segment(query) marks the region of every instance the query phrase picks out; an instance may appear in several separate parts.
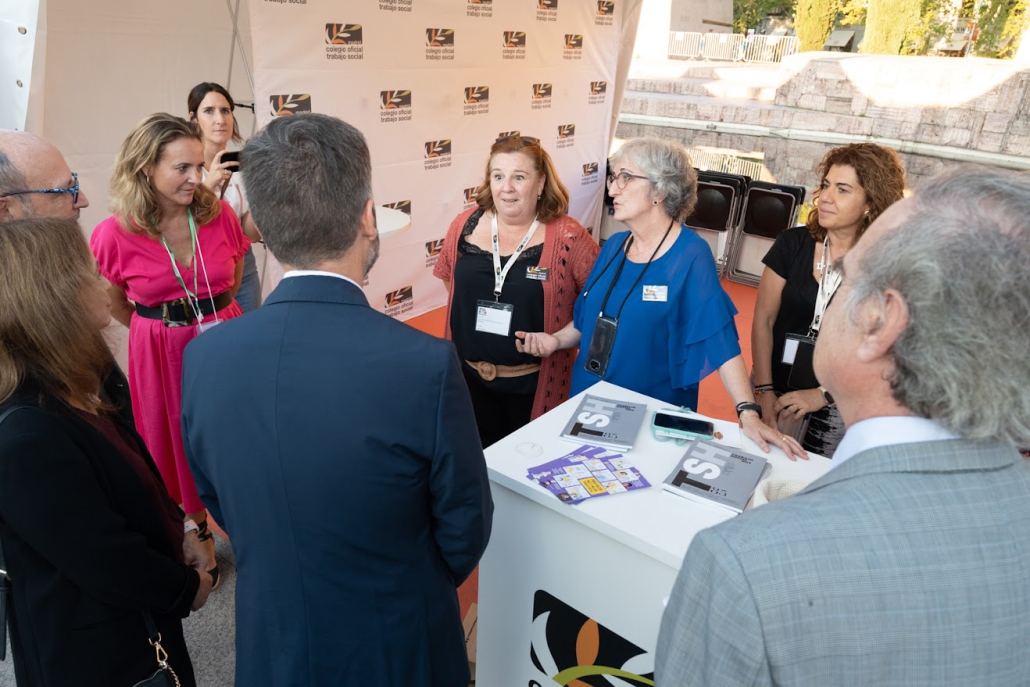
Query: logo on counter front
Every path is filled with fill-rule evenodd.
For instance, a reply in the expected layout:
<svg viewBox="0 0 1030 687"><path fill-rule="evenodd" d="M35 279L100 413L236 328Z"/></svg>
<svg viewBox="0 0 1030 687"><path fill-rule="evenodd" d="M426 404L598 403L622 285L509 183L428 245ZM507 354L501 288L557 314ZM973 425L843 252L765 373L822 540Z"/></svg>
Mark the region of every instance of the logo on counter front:
<svg viewBox="0 0 1030 687"><path fill-rule="evenodd" d="M502 45L502 60L524 60L526 56L527 33L524 31L504 31Z"/></svg>
<svg viewBox="0 0 1030 687"><path fill-rule="evenodd" d="M556 147L560 149L574 146L575 130L575 124L558 125L558 129Z"/></svg>
<svg viewBox="0 0 1030 687"><path fill-rule="evenodd" d="M609 26L613 25L615 6L614 0L597 0L598 9L595 18L595 26Z"/></svg>
<svg viewBox="0 0 1030 687"><path fill-rule="evenodd" d="M582 687L611 687L614 683L640 687L654 685L654 658L643 649L547 592L538 589L534 594L532 640L530 648L530 660L540 677L528 683L539 687L544 684L575 685Z"/></svg>
<svg viewBox="0 0 1030 687"><path fill-rule="evenodd" d="M414 306L413 286L406 286L386 294L385 299L385 314L394 317L412 310Z"/></svg>

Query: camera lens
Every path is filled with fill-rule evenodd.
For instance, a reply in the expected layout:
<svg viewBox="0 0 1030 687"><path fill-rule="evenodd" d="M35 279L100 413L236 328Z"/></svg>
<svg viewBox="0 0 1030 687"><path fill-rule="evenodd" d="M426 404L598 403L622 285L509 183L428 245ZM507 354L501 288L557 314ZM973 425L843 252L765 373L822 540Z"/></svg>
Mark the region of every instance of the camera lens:
<svg viewBox="0 0 1030 687"><path fill-rule="evenodd" d="M599 370L600 366L599 362L596 360L591 360L589 362L590 370L595 371Z"/></svg>

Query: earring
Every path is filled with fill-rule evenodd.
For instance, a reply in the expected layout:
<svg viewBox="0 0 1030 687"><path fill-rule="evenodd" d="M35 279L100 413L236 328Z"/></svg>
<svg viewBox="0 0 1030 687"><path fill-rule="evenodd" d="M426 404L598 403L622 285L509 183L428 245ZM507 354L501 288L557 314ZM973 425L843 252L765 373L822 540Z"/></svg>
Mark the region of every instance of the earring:
<svg viewBox="0 0 1030 687"><path fill-rule="evenodd" d="M653 203L654 206L656 206L660 203L659 202L658 200L654 200Z"/></svg>

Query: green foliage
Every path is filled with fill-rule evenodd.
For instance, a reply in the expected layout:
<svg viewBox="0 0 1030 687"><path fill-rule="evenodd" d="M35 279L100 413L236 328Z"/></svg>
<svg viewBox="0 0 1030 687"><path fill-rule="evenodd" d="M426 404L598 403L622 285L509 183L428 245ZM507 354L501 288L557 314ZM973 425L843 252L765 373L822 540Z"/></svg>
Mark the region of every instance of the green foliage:
<svg viewBox="0 0 1030 687"><path fill-rule="evenodd" d="M865 35L860 52L871 54L902 54L911 50L910 43L913 27L919 26L924 13L923 6L929 0L869 0Z"/></svg>
<svg viewBox="0 0 1030 687"><path fill-rule="evenodd" d="M793 0L733 0L733 28L736 33L746 34L749 29L756 29L763 18L770 14L789 14L792 8Z"/></svg>
<svg viewBox="0 0 1030 687"><path fill-rule="evenodd" d="M797 0L795 23L796 34L800 41L799 52L814 51L820 51L832 31L838 13L840 9L840 0Z"/></svg>
<svg viewBox="0 0 1030 687"><path fill-rule="evenodd" d="M1019 40L1030 24L1030 14L1027 10L1027 0L988 0L980 6L976 15L979 22L980 30L979 36L974 46L974 51L978 56L1005 58L1011 58L1015 53ZM975 16L971 13L965 16Z"/></svg>

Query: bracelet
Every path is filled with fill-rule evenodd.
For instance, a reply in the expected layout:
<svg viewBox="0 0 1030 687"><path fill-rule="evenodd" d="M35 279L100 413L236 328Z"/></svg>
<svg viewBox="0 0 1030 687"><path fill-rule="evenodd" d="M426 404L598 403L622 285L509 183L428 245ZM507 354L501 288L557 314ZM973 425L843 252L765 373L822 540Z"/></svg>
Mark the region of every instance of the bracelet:
<svg viewBox="0 0 1030 687"><path fill-rule="evenodd" d="M737 404L736 409L737 415L739 420L742 413L749 410L756 412L760 419L762 419L762 410L761 406L755 403L746 401Z"/></svg>
<svg viewBox="0 0 1030 687"><path fill-rule="evenodd" d="M198 532L199 528L196 522L191 519L185 519L184 522L184 535L193 532Z"/></svg>
<svg viewBox="0 0 1030 687"><path fill-rule="evenodd" d="M774 384L762 384L754 387L753 391L756 396L759 396L765 393L774 391Z"/></svg>

